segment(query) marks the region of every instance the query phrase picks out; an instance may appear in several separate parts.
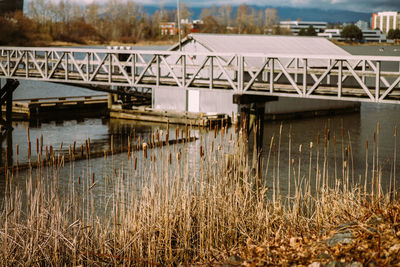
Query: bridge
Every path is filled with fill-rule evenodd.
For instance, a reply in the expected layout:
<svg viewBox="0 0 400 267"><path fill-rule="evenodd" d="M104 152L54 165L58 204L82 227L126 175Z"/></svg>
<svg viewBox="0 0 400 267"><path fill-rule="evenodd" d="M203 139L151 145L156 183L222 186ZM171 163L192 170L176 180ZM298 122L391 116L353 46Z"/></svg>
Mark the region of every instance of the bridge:
<svg viewBox="0 0 400 267"><path fill-rule="evenodd" d="M0 47L0 78L7 79L7 83L0 91L1 104L12 101L12 92L18 85L17 80L21 79L79 85L95 90L132 95L150 92L152 88L168 88L175 87L184 90L214 90L232 92L236 95L260 95L264 96L343 100L365 102L400 104L400 57L360 56L305 55L300 54L292 55L241 53L203 53L168 51L125 50L72 48L56 48Z"/></svg>

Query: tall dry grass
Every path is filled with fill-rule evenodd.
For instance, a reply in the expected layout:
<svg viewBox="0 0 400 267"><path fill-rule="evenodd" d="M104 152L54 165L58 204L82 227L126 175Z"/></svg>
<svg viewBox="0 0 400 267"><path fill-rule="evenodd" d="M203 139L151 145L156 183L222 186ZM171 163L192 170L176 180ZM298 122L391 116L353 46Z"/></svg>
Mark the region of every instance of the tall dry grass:
<svg viewBox="0 0 400 267"><path fill-rule="evenodd" d="M294 188L283 195L280 190L280 175L278 165L281 160L279 150L281 143L282 127L279 137L270 139L266 160L260 163L257 153L249 153L249 144L242 133L233 134L224 127L203 134L197 143L149 149L156 138L150 136L143 151L128 151L128 161L118 161L111 154L112 170L102 176L94 175L89 157L86 169L79 175L74 174L74 161L69 166L68 189L61 188L59 182L62 178L61 165L43 166L30 172L23 187L17 185L12 173L6 174L7 184L1 209L0 224L0 264L4 266L27 265L167 265L222 262L233 253L244 247L280 241L282 245L292 237L318 239L327 231L343 223L362 220L371 210L369 203L383 208L393 205L393 190L386 193L380 188L379 163L375 156L378 151L374 149L374 175L362 185L351 184L348 163L350 159L349 147L342 146L342 172L327 173L327 152L330 140L325 138L325 144L318 139L317 144L310 143L309 148L291 148L289 155L288 186ZM311 252L288 262L287 256L275 257L270 263L278 264L311 263L314 256ZM95 194L99 184L104 184L102 194ZM185 128L185 139L195 130ZM336 142L334 146L335 162L328 163L336 166ZM295 157L294 149L300 151ZM395 178L390 185L395 186ZM303 175L304 169L310 172ZM179 130L174 134L179 137ZM156 140L160 138L158 131Z"/></svg>

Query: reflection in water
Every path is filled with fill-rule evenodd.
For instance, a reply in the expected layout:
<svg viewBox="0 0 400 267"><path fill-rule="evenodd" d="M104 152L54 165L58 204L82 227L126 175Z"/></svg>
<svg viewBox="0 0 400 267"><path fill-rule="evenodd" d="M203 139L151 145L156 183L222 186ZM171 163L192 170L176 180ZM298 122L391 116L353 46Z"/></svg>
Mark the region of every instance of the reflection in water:
<svg viewBox="0 0 400 267"><path fill-rule="evenodd" d="M392 161L396 152L394 132L395 127L400 125L400 105L376 104L363 103L359 113L294 120L264 122L263 174L265 181L269 186L273 186L273 177L280 179L280 187L282 194L288 190L289 179L298 176L300 180L309 175L315 176L323 172L332 179L332 184L347 171L349 178L355 183L365 178L369 179L381 172L385 187L394 175L394 166L399 165L399 155L396 162ZM89 119L31 122L13 122L14 131L8 136L4 136L1 141L1 166L8 164L22 164L28 162L28 141L32 146L32 161L37 159L38 143L43 149L52 147L56 153L68 153L70 145L80 147L89 139L91 151L110 151L112 147L122 147L133 141L138 143L149 142L149 135L157 130L166 131L166 125L102 118L89 118ZM94 173L99 180L99 194L106 194L106 182L119 172L126 173L132 172L134 164L124 153L121 154L66 164L64 168L57 173L61 183L67 185L70 180L77 181L79 177L85 177ZM76 88L66 91L65 86L50 84L26 82L19 87L29 89L26 93L21 90L15 93L28 97L44 90L44 95L65 95L67 91L73 95L92 94L93 92L83 89ZM184 146L177 146L168 151L164 148L153 150L157 153L171 153L176 158L179 149L189 150L193 156L189 160L194 171L201 167L198 160L200 140ZM193 133L203 140L205 153L208 147L217 147L217 142L213 136L213 131L200 134L193 129ZM18 182L22 184L31 173L20 170L17 177ZM175 126L170 126L170 137L175 137ZM0 189L2 193L5 185L4 179L0 179ZM139 165L138 171L146 172L146 166ZM38 170L33 170L33 175L39 175ZM142 153L137 153L138 163ZM230 128L228 136L235 131ZM309 156L313 163L308 164ZM168 165L163 165L159 168L167 168ZM370 169L366 173L366 166ZM250 142L249 147L254 148ZM302 164L299 168L299 160ZM220 135L217 139L222 140ZM1 172L0 177L5 175ZM18 144L18 154L16 149Z"/></svg>
<svg viewBox="0 0 400 267"><path fill-rule="evenodd" d="M0 148L0 158L1 166L11 166L14 164L13 157L13 144L12 140L13 136L12 131L7 131L2 134L1 133L0 140L1 145ZM3 147L3 143L5 144Z"/></svg>

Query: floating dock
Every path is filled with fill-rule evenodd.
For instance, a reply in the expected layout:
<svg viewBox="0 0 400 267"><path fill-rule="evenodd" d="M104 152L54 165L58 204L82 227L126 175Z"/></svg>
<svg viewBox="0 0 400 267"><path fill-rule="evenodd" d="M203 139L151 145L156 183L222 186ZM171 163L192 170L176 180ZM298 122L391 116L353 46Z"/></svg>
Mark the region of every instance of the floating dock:
<svg viewBox="0 0 400 267"><path fill-rule="evenodd" d="M142 121L152 122L159 123L182 124L183 125L187 124L198 125L211 126L222 123L230 123L230 118L228 115L220 113L212 113L204 114L206 113L183 112L166 111L166 110L161 111L142 106L140 107L134 107L131 109L125 109L120 105L112 105L109 114L110 118L124 119Z"/></svg>
<svg viewBox="0 0 400 267"><path fill-rule="evenodd" d="M108 100L107 95L95 95L91 96L81 96L59 97L38 98L30 99L15 99L12 103L12 110L13 118L18 120L43 119L66 119L74 117L100 116L107 115L107 106ZM5 104L2 107L2 111L6 110Z"/></svg>

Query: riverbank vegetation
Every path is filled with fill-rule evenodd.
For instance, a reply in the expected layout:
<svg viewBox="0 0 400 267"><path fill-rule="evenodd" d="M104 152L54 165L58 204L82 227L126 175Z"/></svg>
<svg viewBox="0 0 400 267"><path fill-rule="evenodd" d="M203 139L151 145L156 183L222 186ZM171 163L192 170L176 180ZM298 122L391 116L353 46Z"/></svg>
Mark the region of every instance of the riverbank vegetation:
<svg viewBox="0 0 400 267"><path fill-rule="evenodd" d="M165 22L176 22L176 10L163 8L162 4L159 9L151 13L146 10L143 6L131 0L110 0L102 4L95 3L87 4L79 4L75 2L65 1L54 2L49 0L37 0L28 3L27 11L24 15L20 13L0 18L0 45L30 45L37 46L50 45L57 42L94 45L115 43L124 44L133 44L148 41L155 42L168 40L177 41L177 36L161 35L160 23ZM291 32L275 26L278 19L278 15L276 9L257 10L244 4L236 8L229 5L215 6L203 9L200 18L203 22L196 31L207 33L233 33L262 34L266 31L276 34L287 34ZM192 13L187 5L182 3L180 9L180 18L184 20L191 19ZM189 25L182 23L183 35L187 34L191 31Z"/></svg>
<svg viewBox="0 0 400 267"><path fill-rule="evenodd" d="M279 134L266 142L266 157L260 159L245 135L223 127L208 131L200 127L187 128L183 130L156 132L145 140L131 136L126 144L128 148L125 154L104 153L104 162L86 158L87 168L76 175L74 162L63 167L62 156L52 149L47 153L37 141L36 155L38 163L45 157L53 157L53 163L31 170L21 184L16 168L9 169L3 179L6 184L0 211L0 263L5 266L22 265L156 265L219 265L223 263L231 265L309 265L318 266L331 262L344 262L372 266L384 266L400 264L400 205L396 172L397 160L397 128L394 139L394 158L381 163L378 156L379 147L374 134L373 151L371 156L366 143L365 173L356 177L352 172L352 148L343 131L337 136L327 128L324 135L304 146L292 147L289 141L289 154L284 157L281 153L281 139L286 138L281 127ZM196 130L201 133L198 142L157 148L159 140L183 137L189 138ZM391 175L383 183L382 167L391 164ZM92 164L104 164L104 173L94 173ZM90 150L90 139L81 145L81 153ZM279 173L283 165L288 165L288 174ZM133 152L132 146L141 146L144 150ZM28 158L35 160L33 148ZM68 153L75 153L75 142ZM334 171L327 166L334 166Z"/></svg>

